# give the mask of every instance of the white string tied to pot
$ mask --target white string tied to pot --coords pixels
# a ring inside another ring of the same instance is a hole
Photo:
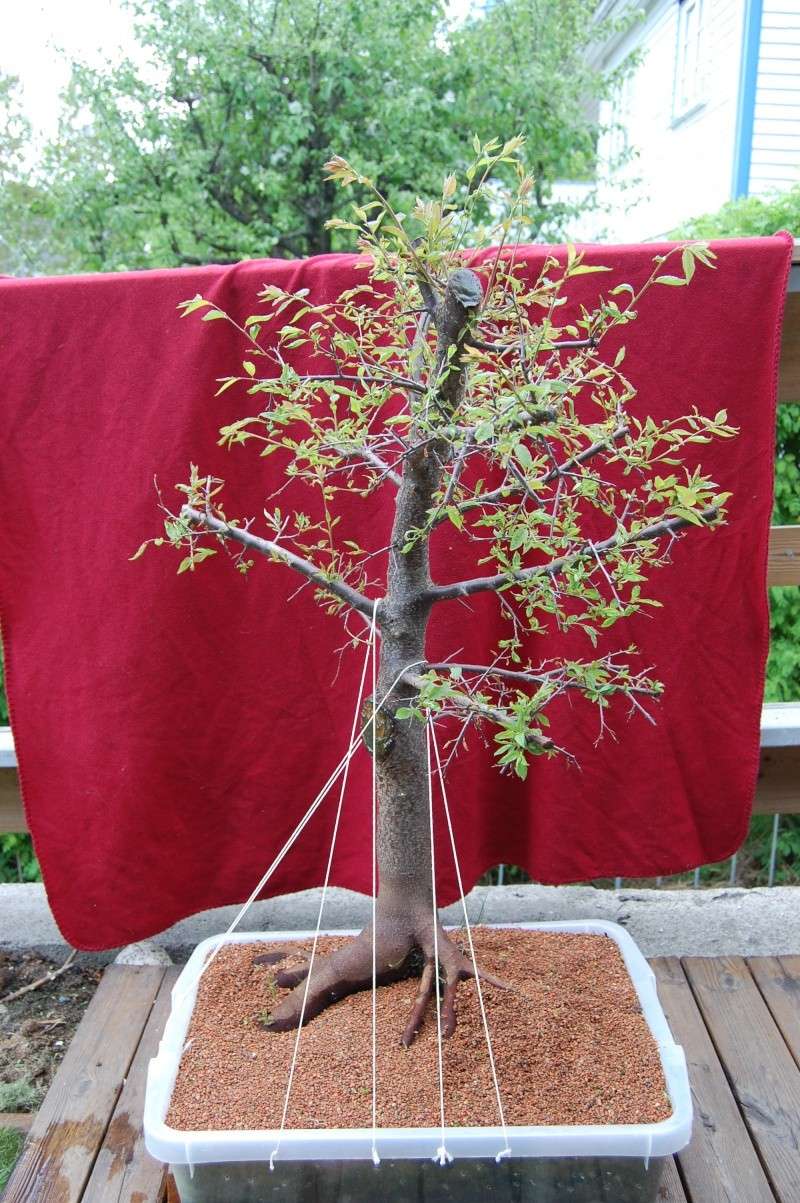
[[[498,1164],[502,1159],[511,1155],[506,1122],[497,1073],[477,960],[463,887],[462,878],[439,750],[433,723],[429,720],[429,742],[433,748],[456,875],[473,969],[475,982],[483,1026],[502,1133],[504,1146],[495,1156],[495,1160]]]
[[[438,1075],[441,1143],[437,1149],[433,1160],[442,1166],[452,1161],[454,1157],[446,1150],[444,1093],[443,1080],[443,1043],[441,1021],[441,1003],[438,986],[439,949],[438,934],[438,916],[436,904],[436,883],[433,812],[433,768],[431,752],[431,722],[430,713],[426,711],[426,736],[427,756],[431,863],[432,895],[434,946],[434,991],[436,1006]]]
[[[351,758],[347,758],[343,773],[318,911],[317,919],[294,1044],[277,1142],[269,1157],[269,1169],[274,1172],[274,1165],[285,1129],[309,993],[334,855],[349,773],[349,762]],[[356,737],[368,664],[372,661],[373,703],[373,750],[374,745],[375,684],[376,670],[376,612],[379,603],[377,599],[373,605],[369,638],[358,690],[350,736],[350,747],[357,746]],[[375,1157],[374,1130],[375,1088],[374,1078],[375,1070],[375,1027],[373,1018],[373,1161]],[[375,986],[374,973],[374,951],[375,939],[373,931],[373,1015]],[[375,886],[374,845],[373,847],[373,896]],[[373,817],[375,808],[374,788],[375,776],[373,767]],[[374,920],[374,901],[373,897],[373,924]]]
[[[380,1158],[377,1151],[377,954],[377,768],[376,708],[377,690],[377,637],[376,622],[377,602],[374,603],[372,617],[371,643],[372,655],[372,726],[371,787],[372,791],[371,806],[372,830],[372,1084],[372,1135],[371,1156],[373,1163],[376,1167],[380,1165]]]

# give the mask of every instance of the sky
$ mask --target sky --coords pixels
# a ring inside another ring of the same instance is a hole
[[[46,137],[54,133],[57,121],[59,93],[67,83],[69,70],[57,51],[60,46],[72,58],[81,58],[97,64],[118,58],[124,46],[129,46],[132,39],[132,21],[117,0],[0,0],[0,70],[20,77],[22,106],[38,134]]]
[[[57,50],[63,49],[70,58],[84,60],[96,65],[116,61],[133,42],[131,15],[118,0],[0,0],[0,71],[18,76],[21,84],[21,101],[39,139],[50,137],[56,132],[60,92],[67,83],[69,71]],[[462,16],[471,6],[472,0],[451,0],[448,6],[452,17]]]

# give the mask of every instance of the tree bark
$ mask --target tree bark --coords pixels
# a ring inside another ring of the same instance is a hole
[[[378,865],[380,877],[379,916],[384,907],[432,911],[432,898],[426,728],[416,720],[397,720],[396,710],[416,698],[416,689],[402,682],[384,704],[390,730],[389,739],[376,747],[378,796]],[[390,547],[386,597],[380,607],[381,651],[378,697],[383,698],[404,670],[425,660],[427,630],[432,604],[428,537],[420,539],[404,554],[407,531],[424,526],[442,481],[445,442],[434,439],[413,451],[406,459],[402,482],[398,491]],[[444,296],[433,315],[438,335],[432,403],[449,421],[463,398],[467,373],[461,362],[462,347],[483,297],[479,278],[468,269],[459,269],[450,276]],[[420,441],[420,431],[411,431],[411,443]]]
[[[445,984],[442,1006],[442,1031],[447,1036],[455,1029],[455,1000],[458,981],[473,975],[473,967],[440,927],[434,903],[431,860],[426,726],[415,719],[397,719],[397,710],[418,697],[417,688],[402,676],[406,670],[425,662],[426,635],[435,592],[430,573],[428,537],[421,538],[406,552],[407,531],[424,526],[441,484],[447,444],[445,438],[429,440],[426,431],[411,431],[412,451],[407,456],[397,495],[388,563],[386,593],[378,609],[381,654],[376,696],[384,701],[371,743],[376,762],[378,815],[377,854],[379,884],[374,932],[370,924],[354,941],[314,966],[311,983],[304,982],[309,966],[276,973],[278,985],[297,987],[278,1006],[265,1026],[283,1031],[311,1018],[338,998],[372,985],[374,944],[376,981],[381,984],[407,975],[416,965],[423,965],[421,986],[402,1040],[408,1045],[416,1036],[441,971]],[[467,368],[461,363],[461,351],[483,297],[479,280],[473,272],[461,268],[450,276],[443,298],[432,315],[439,336],[429,402],[447,422],[453,417],[464,395]]]

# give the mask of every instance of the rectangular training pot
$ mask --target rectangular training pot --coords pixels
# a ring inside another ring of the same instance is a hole
[[[286,1129],[280,1137],[280,1158],[271,1172],[268,1161],[279,1135],[276,1130],[180,1131],[168,1127],[165,1121],[195,1001],[199,968],[218,940],[210,937],[197,947],[173,989],[172,1008],[156,1058],[149,1063],[144,1113],[144,1136],[148,1152],[171,1167],[182,1203],[376,1203],[423,1200],[427,1203],[469,1203],[486,1200],[501,1203],[655,1203],[664,1160],[688,1144],[692,1123],[692,1105],[684,1053],[672,1038],[656,993],[655,976],[629,934],[617,924],[589,921],[491,925],[498,927],[606,935],[616,943],[627,967],[647,1023],[657,1045],[672,1112],[660,1123],[629,1125],[508,1126],[510,1157],[494,1160],[503,1140],[500,1127],[453,1127],[446,1129],[446,1146],[454,1161],[442,1167],[434,1160],[442,1139],[440,1128],[378,1128],[375,1137],[381,1165],[372,1164],[372,1129]],[[233,943],[309,940],[313,932],[231,934],[223,940]],[[337,931],[323,935],[356,934]]]

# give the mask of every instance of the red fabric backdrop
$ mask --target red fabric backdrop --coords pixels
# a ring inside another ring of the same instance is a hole
[[[256,291],[270,281],[333,297],[356,278],[352,257],[334,255],[303,262],[268,261],[175,271],[0,282],[3,448],[0,462],[0,597],[13,723],[27,814],[54,913],[65,938],[82,949],[107,948],[146,936],[199,909],[243,900],[343,752],[351,718],[361,654],[345,655],[337,677],[342,626],[316,609],[309,589],[286,609],[297,580],[287,569],[261,563],[243,580],[218,556],[195,574],[176,575],[175,555],[155,550],[133,564],[127,558],[158,526],[153,476],[168,494],[193,463],[236,481],[237,514],[259,514],[276,470],[244,448],[227,453],[215,447],[217,427],[248,411],[232,391],[214,400],[215,378],[235,368],[242,354],[229,325],[177,319],[176,304],[199,291],[241,317],[253,312]],[[760,704],[768,630],[765,585],[780,323],[791,251],[789,236],[717,244],[717,271],[699,270],[690,289],[653,289],[633,327],[614,338],[627,344],[626,373],[639,385],[638,412],[661,415],[726,408],[741,437],[697,449],[712,476],[734,493],[728,526],[714,534],[693,531],[676,545],[672,565],[655,574],[651,591],[666,608],[615,628],[613,646],[636,642],[667,687],[656,728],[618,708],[610,717],[618,739],[594,746],[598,716],[581,704],[554,716],[554,734],[578,756],[580,772],[559,761],[537,761],[525,784],[497,773],[488,750],[476,739],[450,775],[449,790],[466,885],[497,861],[521,864],[538,880],[555,883],[608,875],[662,875],[732,854],[746,831],[757,766]],[[370,890],[369,765],[364,754],[356,760],[334,867],[334,884]],[[466,610],[456,602],[439,607],[430,653],[441,658],[461,648],[477,660],[497,631],[496,607],[484,596]],[[321,882],[336,802],[331,796],[281,866],[269,889],[281,894]],[[578,298],[646,278],[656,247],[587,248],[587,260],[612,265],[615,273],[582,277]],[[346,516],[351,529],[384,545],[390,495]],[[438,580],[456,579],[471,561],[443,529],[433,559]],[[454,875],[443,839],[439,858],[441,902],[455,897]],[[537,271],[544,249],[529,249],[530,270]],[[547,658],[554,645],[542,642],[532,653]]]

